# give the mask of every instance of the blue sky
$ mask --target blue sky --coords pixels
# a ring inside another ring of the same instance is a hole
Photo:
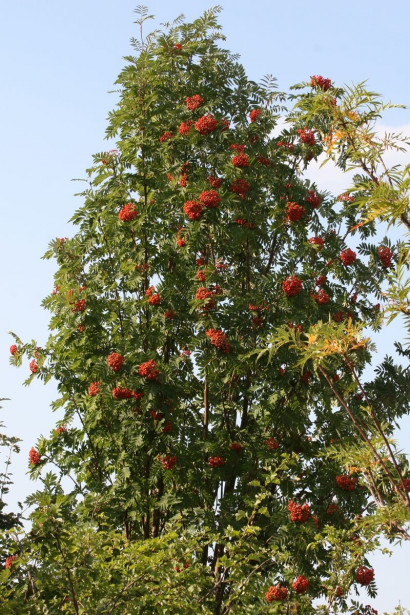
[[[52,289],[54,264],[40,260],[51,238],[71,235],[67,221],[82,202],[72,194],[80,189],[71,179],[83,177],[92,153],[109,149],[104,139],[107,113],[115,105],[116,95],[108,93],[123,65],[122,57],[131,52],[129,40],[136,32],[134,9],[137,4],[130,0],[72,0],[68,3],[47,0],[2,2],[2,19],[0,25],[0,46],[2,90],[0,108],[2,145],[0,149],[1,194],[0,257],[3,300],[0,304],[0,374],[0,396],[10,398],[1,413],[10,433],[22,437],[22,452],[13,462],[15,483],[9,501],[22,500],[34,487],[27,478],[27,453],[40,433],[49,433],[57,419],[48,408],[56,392],[51,384],[45,387],[36,381],[29,389],[20,386],[28,370],[15,370],[8,365],[9,330],[15,330],[24,340],[36,338],[41,346],[47,336],[48,314],[40,308],[41,301]],[[227,39],[226,48],[238,53],[249,77],[257,81],[267,73],[276,76],[281,90],[316,73],[329,77],[338,84],[367,80],[369,88],[398,103],[410,105],[410,85],[408,66],[408,27],[410,12],[409,0],[392,0],[388,3],[375,0],[333,2],[297,0],[253,0],[223,0],[220,21]],[[381,611],[390,610],[400,601],[410,608],[410,590],[407,578],[407,565],[410,549],[407,544],[403,549],[395,549],[392,558],[377,556],[373,558],[380,595],[372,604]],[[175,0],[172,4],[161,0],[152,0],[148,9],[158,18],[146,26],[149,30],[183,12],[188,20],[196,18],[213,4],[202,1]],[[390,127],[405,127],[410,135],[410,111],[390,111],[382,123]],[[321,175],[320,186],[338,191],[345,180],[330,170]],[[400,443],[410,450],[408,423],[399,435]],[[380,351],[389,350],[392,332],[378,341]]]

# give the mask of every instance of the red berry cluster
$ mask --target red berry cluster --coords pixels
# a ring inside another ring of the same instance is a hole
[[[278,141],[277,144],[278,147],[282,147],[288,149],[289,151],[293,151],[294,147],[293,143],[287,142]]]
[[[239,217],[235,219],[235,224],[242,226],[245,228],[255,228],[255,224],[248,221],[246,218]]]
[[[308,239],[309,243],[314,244],[312,245],[318,246],[318,251],[321,251],[324,247],[324,242],[323,238],[316,236]]]
[[[33,359],[29,364],[29,368],[32,373],[35,374],[37,373],[38,369],[38,365],[35,359]]]
[[[319,205],[321,201],[321,197],[314,191],[313,190],[309,190],[308,192],[308,196],[306,200],[307,202],[311,204],[314,209],[316,209]]]
[[[29,452],[29,461],[31,465],[35,465],[34,466],[39,464],[41,460],[41,457],[39,453],[32,447]]]
[[[181,123],[178,130],[181,135],[183,136],[187,136],[189,134],[192,124],[193,126],[193,121],[191,120],[186,121],[188,122],[181,122]]]
[[[391,266],[391,262],[393,254],[390,248],[386,247],[380,246],[377,251],[377,252],[382,263],[383,267],[388,268]]]
[[[245,152],[246,146],[242,144],[231,144],[230,147],[230,149],[235,151],[239,153]]]
[[[195,128],[200,134],[205,136],[209,134],[214,131],[217,127],[218,123],[212,115],[208,114],[198,119],[195,123]]]
[[[328,294],[322,289],[321,289],[316,293],[312,293],[312,298],[314,298],[318,304],[325,304],[329,302],[330,298]]]
[[[221,199],[218,193],[214,190],[210,190],[208,191],[202,191],[199,198],[200,202],[204,205],[209,208],[214,208],[218,207],[219,202],[220,203]]]
[[[161,144],[162,143],[167,141],[173,137],[173,136],[172,132],[168,131],[166,131],[161,135],[160,140]]]
[[[89,386],[89,396],[93,397],[97,395],[99,393],[100,387],[100,382],[91,382]]]
[[[374,569],[363,566],[359,566],[356,571],[356,579],[359,584],[366,586],[368,585],[373,581],[374,577]]]
[[[328,78],[324,78],[320,75],[315,75],[311,77],[311,86],[313,87],[317,87],[323,90],[323,91],[327,91],[331,86],[331,80]]]
[[[213,345],[220,350],[225,353],[229,353],[230,349],[230,345],[227,339],[226,335],[222,330],[218,329],[208,329],[205,333],[209,338],[212,345]]]
[[[315,143],[315,136],[313,131],[306,128],[297,130],[301,142],[310,146],[313,146]]]
[[[239,451],[243,450],[243,445],[239,442],[231,442],[230,447],[231,450]]]
[[[186,241],[183,235],[182,227],[178,230],[177,235],[177,244],[179,247],[183,247],[186,245]]]
[[[250,185],[249,184],[245,179],[241,178],[236,178],[231,185],[231,191],[237,194],[242,198],[243,198],[250,189]]]
[[[238,168],[245,168],[249,166],[249,158],[246,154],[242,153],[239,153],[239,154],[232,157],[232,165]]]
[[[215,293],[211,290],[209,290],[205,287],[201,287],[196,290],[195,297],[198,301],[204,301],[203,310],[207,312],[211,310],[215,309],[215,301],[213,297]]]
[[[289,221],[293,222],[297,222],[299,220],[305,215],[306,211],[304,207],[293,202],[288,202],[287,205],[287,214],[286,214]]]
[[[354,202],[354,197],[349,195],[348,193],[343,193],[337,197],[337,200],[341,202],[351,203]]]
[[[208,459],[208,461],[209,465],[213,468],[216,468],[221,466],[225,464],[226,462],[224,458],[222,457],[217,456],[213,456]]]
[[[186,103],[187,108],[192,111],[197,109],[198,108],[203,104],[204,100],[199,94],[196,94],[191,97],[186,97],[185,101]]]
[[[177,457],[173,455],[168,454],[164,456],[158,456],[158,460],[166,470],[171,470],[175,465],[177,461]]]
[[[176,313],[171,309],[164,312],[164,317],[170,320],[172,320],[176,315]]]
[[[288,509],[290,513],[290,520],[293,522],[297,522],[302,523],[307,521],[310,515],[310,508],[307,503],[300,505],[290,500],[288,504]]]
[[[161,299],[159,294],[158,293],[154,293],[149,297],[148,302],[151,305],[158,305],[161,303]]]
[[[330,502],[326,510],[326,513],[329,515],[333,515],[337,513],[338,511],[338,505],[334,502]]]
[[[58,435],[60,435],[67,432],[67,429],[65,425],[60,425],[55,429],[55,433]]]
[[[213,176],[209,176],[208,179],[208,181],[213,188],[217,188],[221,187],[222,183],[222,179]]]
[[[15,355],[18,349],[17,348],[17,344],[16,346],[15,344],[10,346],[10,353],[11,355]]]
[[[139,366],[139,375],[147,379],[148,380],[156,380],[159,374],[155,360],[151,359],[150,360],[144,363]]]
[[[342,262],[345,266],[348,266],[352,264],[356,259],[356,253],[352,250],[350,248],[346,248],[348,249],[342,251],[340,255],[340,258]]]
[[[249,117],[250,115],[250,120],[252,123],[258,118],[261,113],[261,109],[254,109],[250,112]]]
[[[74,303],[74,306],[73,306],[71,311],[75,313],[82,312],[86,311],[85,310],[86,305],[86,301],[85,299],[81,299]]]
[[[190,220],[198,220],[201,216],[203,208],[203,206],[200,202],[193,200],[188,200],[184,205],[183,210],[184,212]]]
[[[263,156],[258,156],[257,159],[258,163],[265,166],[271,166],[272,163],[271,162],[269,159]]]
[[[271,586],[265,594],[265,597],[268,602],[271,603],[274,601],[285,601],[288,595],[288,591],[286,587],[278,585],[276,586]]]
[[[354,491],[356,487],[357,483],[357,479],[348,475],[337,475],[336,478],[336,482],[339,488],[345,491]]]
[[[107,358],[107,363],[110,368],[115,372],[119,372],[122,367],[124,361],[124,357],[115,352],[112,352]]]
[[[16,560],[16,556],[12,555],[11,555],[7,557],[5,561],[5,568],[7,569],[11,568],[14,561]]]
[[[295,276],[291,276],[282,282],[282,286],[283,292],[289,297],[297,295],[301,291],[302,287],[302,283],[300,279]]]
[[[265,442],[266,447],[270,450],[276,450],[279,446],[278,442],[272,437],[270,437],[266,439]]]
[[[321,275],[316,278],[315,279],[315,285],[318,286],[323,286],[326,282],[326,277],[325,275]]]
[[[404,487],[407,492],[409,492],[410,490],[410,478],[404,478],[403,481]]]
[[[308,580],[305,576],[301,575],[300,574],[295,580],[292,585],[293,590],[298,594],[304,594],[307,590],[309,586],[309,584]]]
[[[113,388],[112,393],[114,398],[118,400],[126,399],[130,399],[132,396],[132,391],[128,388],[124,388],[120,386]]]
[[[128,222],[134,220],[138,215],[138,211],[134,203],[128,203],[122,207],[118,214],[118,218],[122,221]]]

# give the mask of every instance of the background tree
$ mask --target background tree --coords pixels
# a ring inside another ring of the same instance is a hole
[[[16,538],[14,566],[2,572],[4,612],[30,613],[193,613],[238,613],[344,612],[350,586],[364,585],[375,596],[374,574],[365,555],[377,547],[381,529],[392,539],[408,538],[409,480],[405,456],[396,452],[391,437],[394,424],[407,409],[408,372],[388,357],[372,382],[362,383],[364,370],[371,360],[372,343],[360,336],[364,327],[381,328],[382,316],[374,304],[381,296],[393,262],[407,267],[402,247],[394,247],[387,237],[374,245],[375,220],[358,219],[366,194],[358,179],[352,191],[336,198],[320,192],[302,176],[307,164],[326,150],[345,169],[360,151],[374,190],[377,149],[366,149],[366,132],[382,103],[361,88],[345,91],[321,76],[312,76],[297,96],[285,130],[275,136],[287,97],[276,91],[274,79],[266,77],[260,85],[248,80],[236,57],[217,46],[222,36],[213,9],[190,25],[180,20],[144,38],[142,28],[148,12],[139,8],[140,37],[118,80],[122,99],[110,118],[106,136],[117,139],[117,149],[95,155],[84,195],[84,206],[72,217],[79,230],[72,238],[54,239],[46,256],[58,260],[54,291],[43,303],[51,312],[51,336],[43,348],[16,338],[15,364],[29,356],[30,378],[57,379],[60,396],[53,407],[61,416],[49,437],[42,437],[29,454],[31,472],[44,486],[27,500],[32,507],[30,530]],[[369,612],[368,608],[353,604],[354,612]],[[53,471],[40,472],[49,463]]]

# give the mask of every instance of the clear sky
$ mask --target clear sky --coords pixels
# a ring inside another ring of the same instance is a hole
[[[50,431],[58,417],[52,415],[48,405],[55,396],[55,387],[34,382],[29,389],[20,385],[28,373],[28,366],[16,370],[8,365],[9,330],[14,330],[25,340],[35,338],[41,346],[47,338],[48,313],[40,307],[41,300],[52,290],[54,264],[40,260],[51,238],[71,235],[72,231],[67,222],[81,201],[73,196],[81,187],[70,179],[84,177],[84,169],[90,165],[92,153],[110,149],[104,139],[107,113],[115,105],[116,95],[109,92],[123,64],[122,56],[131,53],[129,39],[136,34],[134,0],[1,0],[0,45],[2,93],[0,100],[1,133],[0,164],[1,197],[0,260],[3,299],[0,303],[0,396],[10,398],[3,406],[2,416],[7,425],[8,433],[22,438],[22,453],[13,459],[14,485],[8,501],[22,500],[35,487],[26,476],[28,451],[39,435]],[[410,105],[408,26],[410,22],[410,4],[408,0],[345,0],[341,2],[294,0],[222,0],[223,11],[219,18],[227,37],[226,48],[238,53],[249,77],[259,81],[266,73],[276,76],[281,90],[316,73],[328,77],[339,85],[367,80],[369,88],[396,102]],[[410,585],[407,580],[410,545],[394,549],[393,557],[377,556],[372,558],[380,593],[372,603],[379,611],[391,611],[398,602],[410,608]],[[200,0],[152,0],[147,6],[157,19],[146,27],[150,30],[182,13],[190,21],[214,4]],[[405,129],[410,135],[410,111],[392,111],[382,120],[385,126]],[[345,180],[329,169],[321,175],[319,187],[341,192]],[[390,349],[393,331],[378,341],[381,354]],[[409,421],[399,435],[401,445],[409,451]]]

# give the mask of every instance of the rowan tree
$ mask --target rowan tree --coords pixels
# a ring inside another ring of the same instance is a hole
[[[350,589],[363,585],[374,598],[377,576],[366,556],[378,546],[381,532],[392,540],[407,539],[410,482],[406,458],[396,450],[392,437],[395,424],[408,410],[409,373],[403,365],[410,351],[396,343],[401,363],[388,356],[369,381],[367,371],[375,347],[362,331],[380,331],[386,307],[409,313],[404,300],[398,305],[393,291],[409,265],[404,244],[375,234],[382,206],[396,203],[395,218],[408,228],[408,173],[379,169],[388,141],[379,143],[371,128],[385,105],[363,86],[342,89],[323,76],[311,75],[289,95],[278,92],[271,76],[258,84],[248,79],[237,58],[219,46],[223,38],[217,20],[218,6],[188,25],[181,18],[144,38],[142,28],[148,13],[139,7],[141,36],[119,77],[120,101],[109,117],[107,138],[117,140],[115,149],[95,155],[82,196],[84,203],[71,219],[78,229],[72,238],[53,239],[45,256],[57,261],[54,289],[43,304],[51,313],[50,336],[43,348],[15,337],[14,364],[28,356],[30,378],[56,379],[60,396],[53,404],[58,424],[29,451],[30,471],[43,487],[29,498],[31,527],[14,545],[15,563],[2,572],[4,613],[60,613],[205,614],[369,612],[368,607],[346,603]],[[333,197],[304,178],[304,170],[323,153],[343,168],[360,167],[350,191]]]

